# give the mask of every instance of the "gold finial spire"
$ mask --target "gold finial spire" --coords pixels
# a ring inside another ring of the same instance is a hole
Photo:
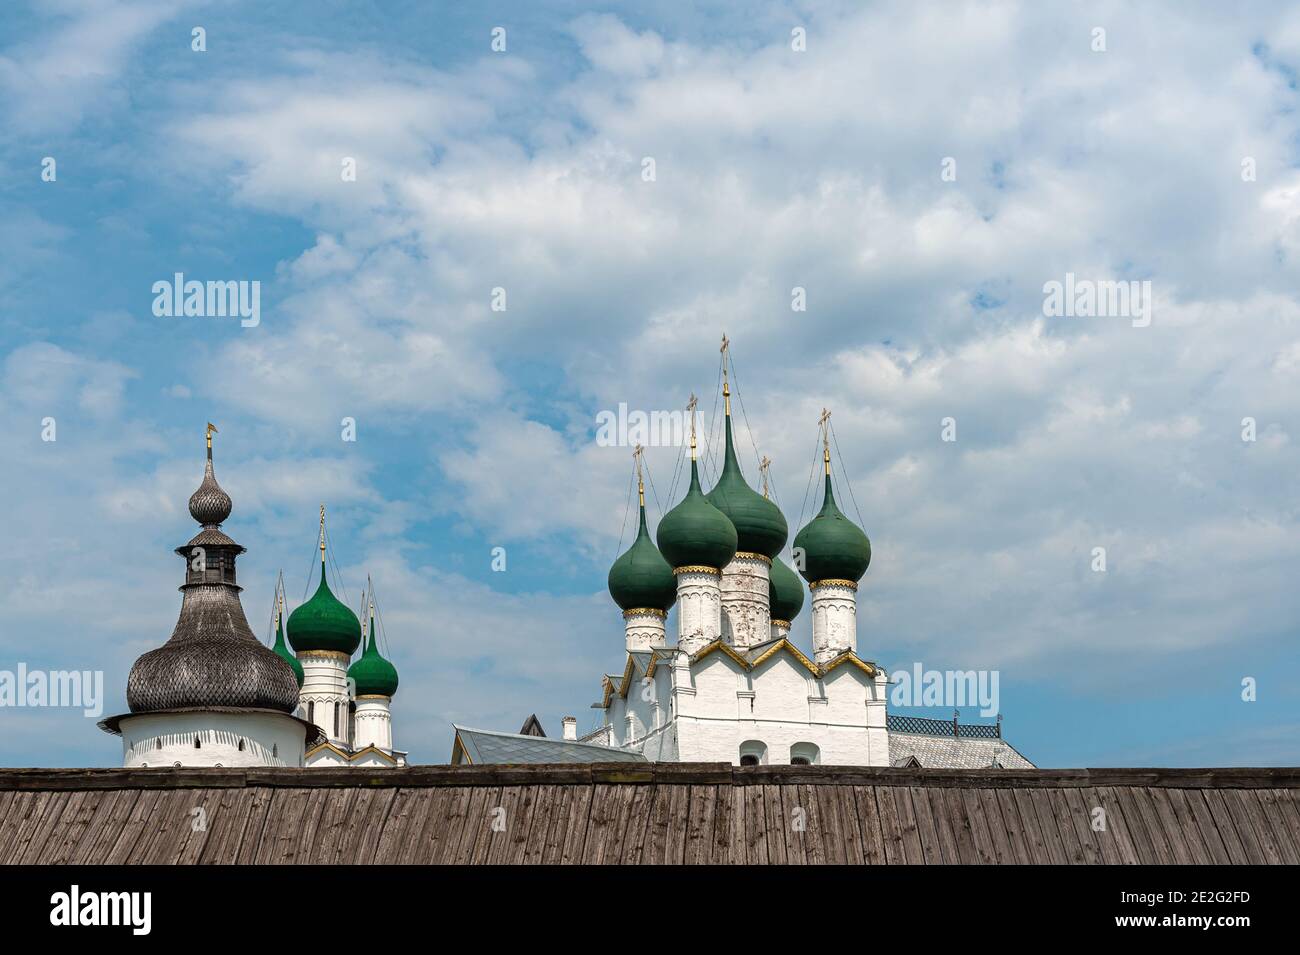
[[[691,457],[692,461],[696,460],[696,450],[697,446],[696,437],[696,426],[695,413],[697,402],[697,398],[692,392],[687,405],[691,418],[691,432],[690,441]]]
[[[212,456],[212,434],[218,432],[218,428],[210,422],[207,422],[205,431],[207,455],[210,460]]]
[[[322,502],[320,506],[320,524],[319,547],[322,557],[323,562],[326,548],[325,535],[325,506]]]
[[[644,484],[642,474],[642,458],[644,450],[643,446],[638,443],[635,447],[633,454],[637,476],[639,500],[639,506],[643,509],[645,504],[644,489]]]
[[[722,336],[720,351],[722,355],[723,394],[724,398],[724,413],[729,418],[731,413],[730,404],[730,392],[728,376],[729,356],[729,348],[730,342],[725,333]]]
[[[829,448],[829,424],[831,413],[828,409],[823,408],[819,421],[819,427],[822,431],[824,450],[824,455],[823,453],[825,473],[828,477],[830,474],[831,460]]]
[[[763,456],[760,462],[760,472],[762,476],[762,492],[765,499],[769,498],[768,470],[772,462],[767,456]]]

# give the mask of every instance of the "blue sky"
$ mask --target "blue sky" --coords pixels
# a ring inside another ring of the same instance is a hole
[[[688,13],[630,4],[127,2],[8,3],[0,24],[0,456],[3,466],[0,667],[103,669],[110,712],[121,712],[130,662],[171,634],[182,567],[171,550],[193,534],[184,502],[201,477],[203,423],[217,423],[217,473],[236,503],[226,529],[250,550],[239,565],[248,619],[264,635],[278,569],[295,603],[306,587],[322,500],[348,594],[373,574],[401,687],[394,706],[396,739],[418,762],[447,759],[453,722],[512,731],[534,710],[552,734],[569,712],[589,727],[600,673],[621,668],[621,617],[603,589],[625,517],[630,453],[594,440],[600,410],[679,408],[692,390],[711,408],[720,334],[731,336],[753,444],[772,458],[777,494],[794,532],[822,406],[832,408],[845,471],[875,553],[860,595],[859,653],[890,667],[998,669],[1007,737],[1040,766],[1286,764],[1300,760],[1298,455],[1289,433],[1300,426],[1300,169],[1296,158],[1300,13],[1279,3],[1232,10],[1209,4],[694,4]],[[1,710],[0,764],[116,765],[120,745],[75,712]],[[192,278],[261,281],[262,322],[153,316],[151,285],[179,271]],[[1042,286],[1066,275],[1151,280],[1154,320],[1044,317]],[[677,449],[649,451],[660,493],[669,486]],[[791,287],[807,288],[808,311],[790,311]],[[358,441],[340,441],[342,417],[356,418]],[[493,287],[509,294],[505,313],[488,308]],[[40,441],[44,417],[57,419],[57,442]],[[341,181],[342,157],[357,159],[356,182]],[[495,546],[507,548],[507,572],[490,570]],[[1241,701],[1244,677],[1258,680],[1258,701]],[[191,51],[193,27],[206,29],[207,52]],[[807,51],[791,50],[792,28],[807,29]],[[952,416],[958,440],[940,441],[941,419]],[[1108,550],[1105,574],[1090,569],[1096,546]],[[506,52],[489,48],[495,26],[506,28]],[[45,156],[57,160],[57,181],[40,179]],[[1257,420],[1257,441],[1240,440],[1246,416]]]

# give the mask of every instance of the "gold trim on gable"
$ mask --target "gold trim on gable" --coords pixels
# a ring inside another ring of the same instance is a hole
[[[718,649],[744,667],[749,668],[749,662],[730,645],[718,638],[702,648],[694,655],[690,659],[693,664]]]
[[[851,663],[871,677],[875,677],[879,671],[874,665],[860,659],[853,652],[846,652],[837,657],[821,668],[823,673],[828,673],[844,663]]]
[[[347,753],[341,750],[328,741],[326,741],[313,747],[304,754],[304,761],[313,754],[323,749],[327,749],[331,750],[346,761],[350,759]]]
[[[355,762],[368,753],[373,752],[383,758],[391,761],[396,766],[398,761],[396,757],[371,744],[361,750],[354,753],[349,759],[350,762]]]
[[[820,678],[843,663],[849,662],[870,676],[875,677],[879,671],[874,665],[863,661],[850,651],[843,653],[825,666],[818,665],[807,657],[791,642],[786,638],[779,638],[759,656],[751,662],[731,646],[720,639],[714,641],[704,647],[690,658],[692,665],[715,651],[720,651],[735,661],[746,670],[755,669],[783,650],[788,652],[815,677]]]

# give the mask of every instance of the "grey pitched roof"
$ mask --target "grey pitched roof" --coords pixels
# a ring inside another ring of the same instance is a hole
[[[464,751],[470,763],[475,765],[494,764],[591,763],[610,762],[647,762],[643,754],[614,749],[600,745],[566,740],[490,731],[454,726],[457,742]]]
[[[909,758],[914,757],[922,768],[969,769],[985,769],[996,765],[1008,769],[1033,769],[1034,765],[1002,738],[985,739],[906,733],[891,730],[889,734],[890,765],[897,767],[908,765]]]

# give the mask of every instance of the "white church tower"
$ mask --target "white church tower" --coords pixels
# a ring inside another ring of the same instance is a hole
[[[335,597],[329,586],[326,559],[325,508],[321,504],[319,539],[320,561],[320,581],[313,596],[293,611],[288,618],[288,639],[303,669],[304,677],[300,697],[300,715],[317,726],[331,745],[344,750],[348,749],[350,702],[347,673],[351,658],[361,644],[361,625],[355,614]]]

